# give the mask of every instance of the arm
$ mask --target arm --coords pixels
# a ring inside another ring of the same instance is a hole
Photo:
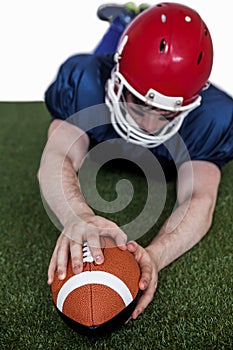
[[[171,215],[169,219],[164,223],[159,232],[149,245],[145,250],[134,242],[128,243],[128,249],[134,253],[136,258],[141,266],[142,274],[140,284],[140,288],[145,291],[132,316],[134,319],[145,309],[152,299],[157,285],[158,277],[158,272],[171,263],[190,249],[201,240],[208,231],[211,225],[217,197],[218,188],[220,180],[220,170],[214,164],[204,161],[194,161],[190,163],[185,163],[180,167],[177,185],[177,195],[178,205],[175,211]],[[193,173],[193,186],[190,182],[191,176],[190,169]]]
[[[50,263],[48,271],[48,283],[51,284],[53,280],[55,270],[58,269],[59,279],[64,279],[66,275],[67,263],[69,252],[71,255],[74,274],[82,271],[82,244],[84,240],[88,240],[93,257],[97,263],[103,263],[103,255],[100,246],[99,237],[101,234],[110,235],[116,240],[116,243],[124,249],[125,235],[114,223],[101,217],[95,215],[91,208],[87,204],[81,193],[78,180],[77,173],[88,150],[89,142],[88,136],[79,128],[69,123],[58,120],[54,120],[51,124],[48,133],[48,140],[42,156],[38,177],[42,194],[49,207],[59,220],[63,228],[63,230],[57,241]]]
[[[218,167],[211,163],[203,161],[192,161],[193,177],[193,188],[190,188],[190,169],[188,163],[183,164],[179,171],[179,180],[177,183],[177,188],[178,208],[174,211],[169,219],[163,226],[148,248],[151,253],[155,258],[159,271],[163,268],[168,265],[199,242],[208,231],[211,225],[217,197],[218,188],[220,180],[220,171]],[[174,230],[169,228],[174,226]]]
[[[62,225],[65,226],[69,220],[72,220],[74,213],[78,212],[79,214],[92,213],[91,209],[86,204],[81,194],[78,184],[77,172],[87,152],[89,143],[88,136],[80,129],[66,122],[62,122],[61,120],[54,120],[51,124],[48,131],[48,139],[41,158],[40,167],[38,174],[38,177],[42,194],[45,200],[51,209],[59,219]]]

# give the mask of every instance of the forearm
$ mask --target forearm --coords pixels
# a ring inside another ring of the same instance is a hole
[[[43,198],[51,210],[59,220],[64,227],[69,221],[86,214],[93,214],[93,212],[84,199],[80,190],[77,174],[72,164],[71,160],[67,157],[63,157],[59,155],[54,156],[52,153],[46,155],[42,160],[38,177]]]
[[[215,203],[208,197],[202,199],[193,197],[189,203],[186,202],[179,206],[161,228],[159,232],[147,248],[153,257],[158,267],[159,271],[182,255],[200,241],[208,231],[211,225],[213,212]]]

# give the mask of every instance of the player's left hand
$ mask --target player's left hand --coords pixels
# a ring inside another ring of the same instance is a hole
[[[150,253],[144,248],[134,241],[127,242],[127,248],[134,256],[140,267],[141,271],[141,277],[139,283],[139,287],[143,292],[135,309],[131,316],[131,319],[136,319],[145,309],[152,300],[157,287],[158,279],[158,268],[156,263],[153,259]]]

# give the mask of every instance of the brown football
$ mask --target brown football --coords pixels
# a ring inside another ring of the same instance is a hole
[[[94,262],[87,244],[83,244],[83,258],[84,266],[83,271],[79,274],[73,274],[70,259],[68,263],[67,277],[63,280],[59,280],[56,272],[52,286],[52,298],[55,306],[59,314],[68,325],[78,332],[90,336],[95,336],[104,335],[125,323],[132,313],[140,296],[139,284],[140,274],[140,268],[133,255],[127,250],[123,251],[117,247],[112,239],[108,237],[101,237],[101,245],[104,256],[104,263],[97,266]]]

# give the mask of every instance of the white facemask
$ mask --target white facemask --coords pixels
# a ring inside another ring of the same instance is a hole
[[[112,78],[108,80],[107,85],[106,104],[110,111],[112,124],[116,132],[124,139],[129,142],[149,148],[153,148],[158,146],[172,137],[180,128],[186,116],[194,109],[200,105],[201,97],[194,101],[191,105],[187,106],[175,107],[177,108],[162,105],[150,104],[153,106],[169,110],[172,110],[179,113],[173,120],[157,131],[153,133],[149,133],[141,129],[140,128],[132,117],[128,112],[122,100],[123,92],[123,88],[125,87],[132,93],[139,97],[137,91],[136,93],[121,75],[119,72],[112,71]],[[117,80],[118,91],[116,93],[114,88],[116,83]],[[165,96],[159,99],[164,101],[166,98]],[[168,104],[172,98],[169,98]]]

